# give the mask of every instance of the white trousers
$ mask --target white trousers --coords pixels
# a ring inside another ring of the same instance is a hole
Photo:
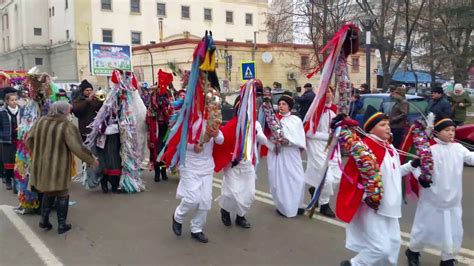
[[[351,266],[357,266],[361,265],[382,266],[397,265],[401,241],[400,230],[398,218],[393,218],[380,215],[376,213],[363,202],[353,219],[346,228],[346,248],[358,253],[355,257],[351,259]]]
[[[175,220],[179,223],[183,223],[185,218],[189,213],[194,211],[195,212],[194,216],[191,221],[191,232],[193,233],[197,233],[202,232],[202,230],[206,222],[208,210],[202,210],[198,208],[200,204],[186,202],[185,199],[182,199],[181,202],[176,209],[174,215]]]

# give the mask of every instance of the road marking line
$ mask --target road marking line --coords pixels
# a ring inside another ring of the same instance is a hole
[[[48,266],[59,266],[64,265],[39,238],[30,228],[19,216],[17,213],[15,213],[12,206],[4,205],[0,205],[0,209],[21,234],[24,238],[37,254],[44,264]]]
[[[321,221],[343,228],[345,228],[347,224],[341,221],[315,214],[312,219]],[[474,265],[474,259],[473,259],[458,255],[456,258],[458,261],[464,263],[468,265]],[[261,197],[256,195],[255,200],[271,205],[275,205],[273,201],[267,198]],[[408,239],[408,241],[402,240],[401,244],[407,247],[409,246],[410,234],[405,232],[401,232],[401,236]],[[469,256],[474,257],[474,251],[468,249],[462,248],[459,253],[460,254]],[[425,248],[424,251],[429,254],[438,256],[442,253],[440,251],[430,248]],[[213,183],[213,187],[221,188],[222,181],[218,179],[214,178],[217,182]],[[268,194],[271,198],[271,194],[270,194],[256,190],[257,195],[257,191],[263,194]]]

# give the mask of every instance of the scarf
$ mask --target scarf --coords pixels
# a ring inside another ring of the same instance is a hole
[[[10,116],[11,128],[11,134],[12,143],[17,141],[18,139],[18,124],[17,117],[19,110],[19,108],[18,107],[14,108],[7,106],[7,111]]]

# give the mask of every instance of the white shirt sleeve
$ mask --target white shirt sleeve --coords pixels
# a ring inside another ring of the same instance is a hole
[[[467,148],[463,147],[464,153],[464,157],[463,155],[464,161],[465,163],[470,165],[474,165],[474,152],[470,152]]]
[[[412,172],[416,169],[411,165],[411,161],[408,162],[402,165],[401,166],[400,168],[401,176],[404,176],[411,172]]]
[[[264,134],[261,126],[259,122],[257,120],[256,125],[256,138],[258,143],[265,145],[267,145],[268,140],[266,136]]]
[[[224,136],[220,130],[219,129],[218,135],[214,138],[214,142],[219,145],[223,144],[224,140]]]

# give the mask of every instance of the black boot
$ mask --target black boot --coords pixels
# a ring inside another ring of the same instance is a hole
[[[344,260],[346,261],[342,261],[340,264],[340,266],[351,266],[351,264],[349,260]]]
[[[51,211],[51,208],[54,203],[56,197],[55,196],[51,196],[43,195],[41,205],[41,218],[39,223],[39,227],[43,229],[50,230],[51,230],[53,226],[52,225],[49,220],[49,216]]]
[[[13,179],[11,175],[10,176],[10,172],[9,170],[5,170],[5,175],[4,179],[5,177],[6,190],[12,190],[12,179]]]
[[[168,179],[167,174],[166,172],[167,168],[165,164],[161,164],[160,170],[162,179],[165,181],[169,180]]]
[[[231,222],[230,213],[222,208],[220,210],[221,216],[221,220],[225,226],[231,226],[232,223]]]
[[[104,192],[102,193],[108,193],[109,189],[108,188],[108,175],[106,175],[104,174],[101,179],[100,182],[102,191]]]
[[[69,203],[69,196],[65,196],[67,197],[58,197],[57,202],[57,208],[58,228],[58,234],[62,234],[68,231],[72,228],[71,224],[67,224],[66,222],[68,213]]]
[[[408,262],[408,266],[417,266],[419,265],[419,261],[420,253],[418,252],[414,252],[409,249],[406,249],[405,254],[407,257]]]
[[[160,173],[160,168],[159,164],[155,163],[154,170],[155,170],[154,173],[154,181],[156,182],[160,182],[160,177],[161,171]]]
[[[117,188],[119,188],[120,176],[110,176],[109,178],[111,185],[111,191],[114,193],[121,193],[121,191]]]
[[[236,218],[235,223],[242,228],[248,229],[251,228],[251,224],[248,222],[244,216],[241,216],[237,215]]]
[[[202,232],[198,232],[200,233],[191,233],[192,238],[193,238],[202,243],[208,243],[208,239],[206,235]]]
[[[330,218],[335,218],[336,216],[334,212],[332,210],[328,202],[327,204],[325,204],[321,205],[320,212],[322,215]]]
[[[174,213],[172,219],[173,222],[172,225],[172,229],[174,233],[178,236],[181,236],[182,232],[182,224],[177,222],[174,217]]]
[[[442,261],[440,262],[440,266],[453,266],[457,264],[457,261],[455,259],[451,259],[451,260]]]

